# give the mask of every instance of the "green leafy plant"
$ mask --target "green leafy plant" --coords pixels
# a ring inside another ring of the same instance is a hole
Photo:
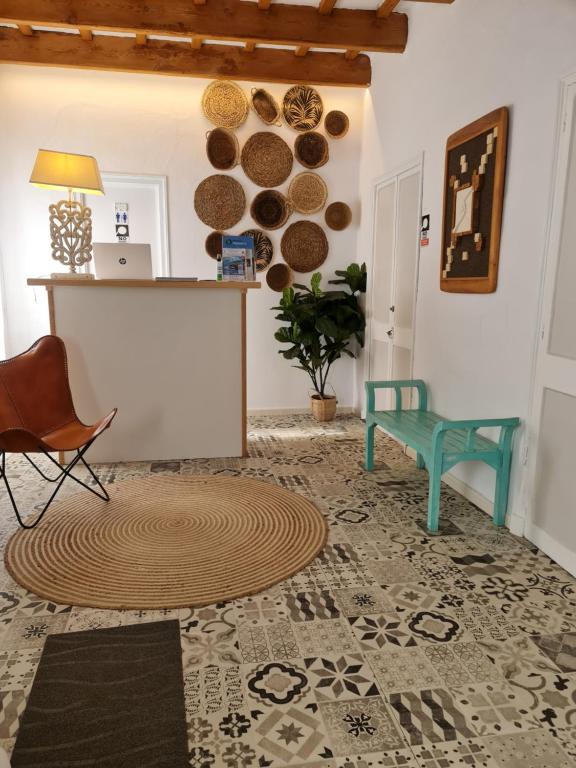
[[[329,284],[346,286],[347,290],[333,290],[325,291],[321,289],[322,275],[318,271],[311,276],[310,287],[298,284],[284,290],[279,306],[272,309],[279,312],[275,318],[287,324],[276,330],[275,337],[278,342],[289,345],[287,349],[278,350],[285,359],[296,361],[295,367],[305,371],[309,376],[315,391],[321,398],[325,398],[329,372],[333,363],[344,355],[352,358],[356,357],[355,351],[349,347],[354,341],[362,348],[364,344],[365,328],[365,316],[359,301],[359,294],[366,292],[366,265],[351,264],[345,269],[334,272],[339,279],[329,281]]]

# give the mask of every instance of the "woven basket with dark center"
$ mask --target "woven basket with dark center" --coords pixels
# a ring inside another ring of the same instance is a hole
[[[328,192],[327,187],[324,181],[318,174],[309,171],[305,171],[295,176],[291,181],[288,192],[288,198],[294,210],[300,213],[309,215],[317,212],[323,209],[326,203]]]
[[[326,223],[331,229],[339,231],[346,229],[351,222],[352,214],[350,207],[345,202],[334,202],[329,205],[325,213],[325,219]]]
[[[290,214],[290,207],[288,202],[283,194],[275,190],[264,190],[256,195],[251,206],[251,215],[258,225],[269,230],[274,230],[283,226],[286,222]]]
[[[205,249],[207,253],[211,258],[216,259],[218,255],[222,253],[222,238],[224,233],[220,231],[213,231],[206,237],[205,244]]]
[[[261,88],[253,88],[251,98],[252,107],[260,119],[265,123],[269,125],[281,125],[280,119],[281,115],[280,107],[270,93]]]
[[[311,169],[316,169],[324,165],[329,160],[329,149],[328,142],[322,134],[314,131],[309,131],[297,137],[295,141],[295,158],[305,167]]]
[[[216,128],[207,133],[207,139],[206,148],[208,159],[215,168],[219,170],[229,170],[233,168],[238,164],[239,154],[239,147],[237,138],[232,131],[224,128]]]
[[[264,271],[269,265],[273,257],[274,250],[272,242],[268,236],[262,230],[256,229],[252,229],[242,232],[242,236],[248,236],[253,238],[254,244],[254,255],[256,271]]]
[[[284,117],[288,125],[298,131],[308,131],[317,127],[320,122],[323,111],[323,104],[320,96],[316,90],[309,86],[301,85],[297,85],[288,90],[284,97],[283,104],[283,111]]]
[[[244,213],[246,205],[245,195],[242,187],[238,181],[232,177],[220,174],[215,174],[203,180],[198,186],[195,193],[194,203],[195,211],[202,222],[213,229],[224,230],[234,227],[240,220]]]
[[[202,108],[206,117],[216,126],[228,128],[237,128],[245,122],[249,111],[249,105],[246,96],[242,90],[236,83],[229,81],[214,81],[205,89],[202,99]]]
[[[330,112],[326,115],[324,124],[327,132],[332,138],[342,138],[348,132],[349,126],[349,118],[343,111],[335,110]]]
[[[299,272],[309,272],[321,266],[327,257],[329,248],[327,239],[323,230],[319,225],[309,221],[297,221],[289,226],[282,237],[281,248],[284,259],[293,270]]]
[[[242,149],[241,164],[247,176],[257,185],[263,187],[275,187],[285,182],[292,170],[293,162],[293,155],[291,149],[282,138],[271,132],[258,132],[250,137]]]
[[[269,287],[274,291],[281,292],[292,284],[293,280],[293,276],[290,268],[287,264],[279,263],[270,267],[266,275],[266,280]]]

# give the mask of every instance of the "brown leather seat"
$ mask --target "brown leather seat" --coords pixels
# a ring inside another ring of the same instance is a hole
[[[2,456],[0,475],[4,480],[17,515],[20,520],[5,473],[5,453],[22,453],[45,478],[34,462],[25,455],[29,453],[43,453],[47,455],[51,452],[75,451],[79,453],[65,469],[59,465],[62,472],[53,482],[63,478],[50,500],[51,501],[64,479],[68,476],[96,493],[77,478],[69,474],[70,469],[80,460],[84,463],[96,481],[100,485],[97,479],[83,458],[83,453],[96,438],[109,427],[118,409],[114,409],[94,425],[87,425],[80,421],[75,411],[69,384],[66,350],[63,340],[52,334],[39,339],[25,352],[15,357],[0,362],[0,452]],[[51,461],[57,463],[52,457],[48,456]]]

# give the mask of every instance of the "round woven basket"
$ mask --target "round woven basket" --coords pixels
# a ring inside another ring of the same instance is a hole
[[[284,258],[288,265],[296,272],[309,272],[321,266],[327,257],[329,248],[327,239],[323,230],[318,224],[308,221],[297,221],[289,226],[282,237],[281,250]]]
[[[272,242],[268,236],[262,230],[256,229],[252,229],[242,232],[242,236],[248,236],[253,238],[254,244],[254,255],[256,270],[258,272],[266,270],[272,260],[274,251]]]
[[[317,212],[323,209],[326,203],[328,192],[327,187],[324,181],[318,174],[309,171],[305,171],[295,176],[290,183],[288,191],[288,198],[294,210],[300,213],[309,215]]]
[[[246,205],[244,190],[238,181],[232,177],[220,174],[215,174],[203,180],[198,186],[195,192],[194,203],[195,211],[202,222],[213,229],[218,230],[225,230],[234,227],[240,220],[244,213]]]
[[[216,259],[218,255],[222,253],[222,238],[224,233],[220,231],[213,231],[206,237],[205,244],[205,249],[207,253],[211,258]]]
[[[289,146],[282,138],[271,132],[264,131],[252,135],[247,141],[242,150],[241,163],[246,174],[256,185],[267,188],[279,186],[284,183],[291,173],[293,164],[293,155]]]
[[[320,96],[316,90],[310,86],[298,85],[289,89],[284,97],[283,104],[283,113],[286,123],[295,130],[302,131],[309,131],[315,128],[319,125],[323,112],[323,104]]]
[[[328,142],[323,135],[315,131],[310,131],[296,137],[295,143],[295,149],[294,153],[297,160],[305,167],[309,169],[316,169],[326,164],[329,158],[329,147]]]
[[[251,215],[254,220],[261,227],[268,230],[273,230],[281,228],[286,222],[291,212],[291,209],[288,201],[283,194],[275,190],[264,190],[256,195],[251,205]]]
[[[206,151],[208,158],[213,167],[219,170],[229,170],[233,168],[238,164],[239,156],[239,146],[237,138],[233,132],[225,128],[216,128],[207,133]]]
[[[261,88],[253,88],[251,94],[251,103],[254,111],[263,122],[269,125],[281,126],[281,111],[279,105],[269,92]]]
[[[213,82],[205,89],[202,99],[202,108],[206,117],[216,126],[227,128],[236,128],[243,124],[248,116],[249,106],[246,96],[243,91],[236,83],[226,80]]]
[[[345,202],[334,202],[328,206],[325,212],[325,219],[327,226],[333,230],[340,231],[345,229],[350,225],[352,218],[352,213],[350,208]]]
[[[333,110],[326,115],[324,123],[326,131],[332,138],[342,138],[347,134],[349,127],[349,118],[344,112],[337,110]]]
[[[278,263],[270,267],[266,275],[266,280],[269,287],[274,291],[281,292],[292,284],[293,280],[292,271],[288,265],[282,263]]]

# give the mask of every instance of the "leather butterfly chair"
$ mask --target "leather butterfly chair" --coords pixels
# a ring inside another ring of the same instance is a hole
[[[0,476],[3,480],[18,521],[23,528],[30,529],[38,524],[52,502],[66,478],[70,478],[105,501],[109,500],[108,494],[84,458],[85,453],[100,434],[109,427],[117,411],[113,410],[96,424],[88,427],[79,420],[74,409],[68,378],[67,356],[64,342],[57,336],[49,335],[41,338],[22,354],[4,361],[0,361]],[[30,524],[24,523],[17,506],[6,473],[6,453],[22,453],[44,479],[57,484],[51,496],[34,522]],[[28,454],[43,454],[60,470],[55,478],[48,477]],[[72,469],[80,462],[85,466],[102,493],[71,474]],[[75,455],[67,465],[62,465],[49,453],[75,451]]]

